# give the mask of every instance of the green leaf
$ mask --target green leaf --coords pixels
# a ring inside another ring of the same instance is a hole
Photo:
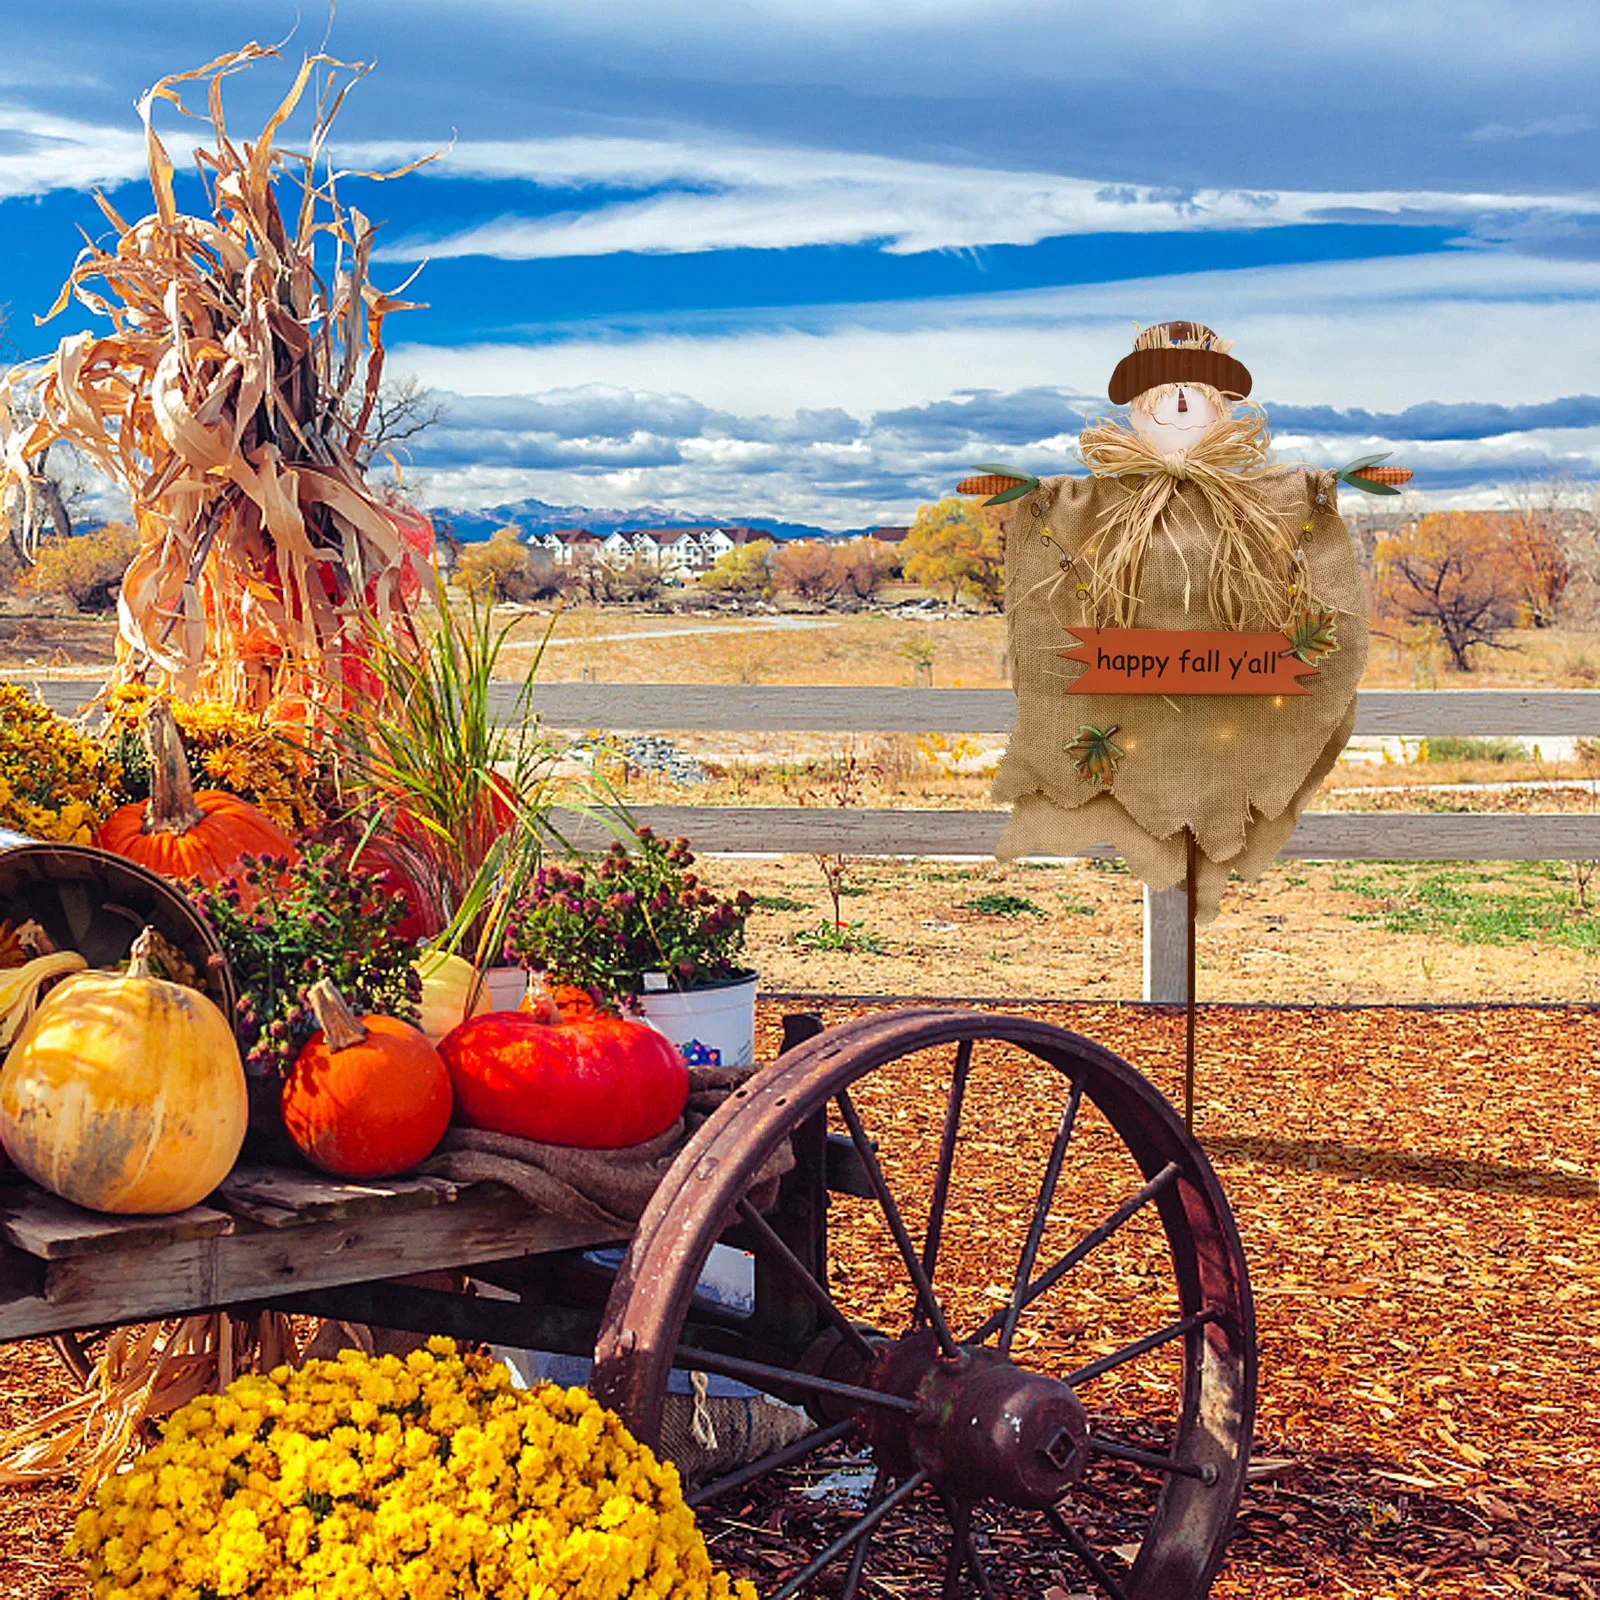
[[[1388,459],[1393,451],[1389,451],[1357,459],[1346,464],[1338,470],[1336,476],[1342,477],[1346,474],[1366,467],[1378,464]]]
[[[987,474],[1002,475],[1020,478],[1026,478],[1033,483],[1038,481],[1019,469],[1004,464],[987,463],[976,465],[970,469],[971,474]]]
[[[1039,479],[1030,477],[1015,486],[991,497],[983,503],[989,506],[1003,504],[1023,497],[1038,486]]]

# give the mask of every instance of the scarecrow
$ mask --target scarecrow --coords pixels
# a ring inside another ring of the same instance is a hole
[[[1017,504],[1008,529],[1005,584],[1018,719],[994,791],[1014,808],[997,856],[1077,854],[1109,842],[1149,886],[1163,890],[1189,877],[1197,920],[1214,918],[1229,873],[1255,878],[1288,842],[1304,806],[1350,737],[1367,642],[1363,576],[1336,501],[1338,484],[1390,495],[1411,475],[1372,456],[1337,471],[1269,465],[1266,414],[1249,401],[1251,375],[1211,329],[1193,322],[1167,322],[1144,329],[1111,377],[1109,396],[1128,416],[1090,422],[1078,442],[1089,476],[1038,479],[1006,467],[984,466],[959,488]]]

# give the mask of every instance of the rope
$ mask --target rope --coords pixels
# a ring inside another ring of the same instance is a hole
[[[690,1382],[694,1397],[691,1426],[691,1435],[695,1442],[707,1451],[715,1451],[718,1447],[717,1436],[707,1401],[708,1391],[708,1377],[704,1371],[690,1371]]]

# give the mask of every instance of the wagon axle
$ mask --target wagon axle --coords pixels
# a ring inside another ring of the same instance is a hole
[[[874,1368],[872,1387],[918,1400],[921,1408],[913,1415],[874,1408],[867,1424],[876,1459],[898,1478],[922,1469],[962,1500],[987,1499],[1018,1507],[1049,1509],[1083,1475],[1090,1451],[1088,1414],[1072,1390],[1057,1379],[1019,1367],[996,1349],[962,1348],[954,1359],[943,1357],[932,1330],[920,1330],[884,1348]]]

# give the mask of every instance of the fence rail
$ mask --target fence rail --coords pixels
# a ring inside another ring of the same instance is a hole
[[[1010,690],[587,683],[538,684],[531,703],[542,721],[553,728],[624,732],[1005,733],[1013,726],[1014,704]],[[702,853],[841,853],[868,856],[980,857],[992,853],[1006,819],[996,810],[887,810],[825,807],[637,806],[636,815],[662,832],[686,835]],[[1562,813],[1307,812],[1283,856],[1304,860],[1584,860],[1600,858],[1600,810]],[[1600,737],[1600,691],[1377,691],[1360,694],[1356,734],[1412,737]],[[1147,999],[1183,999],[1182,891],[1145,893],[1145,991]],[[54,709],[71,715],[98,692],[93,682],[14,675]],[[573,834],[585,843],[602,837],[597,824],[574,817]],[[497,693],[502,714],[511,714],[516,688],[509,684]],[[1113,856],[1109,844],[1084,853]]]

